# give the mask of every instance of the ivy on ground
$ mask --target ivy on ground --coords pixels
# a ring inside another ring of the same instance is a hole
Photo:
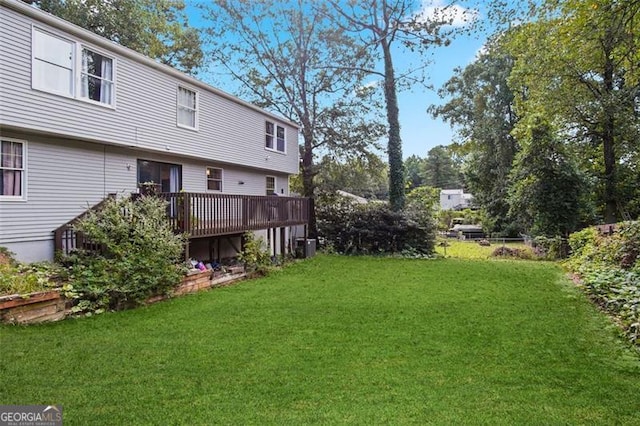
[[[565,264],[581,278],[582,286],[587,293],[601,306],[607,311],[616,316],[630,339],[634,343],[640,346],[640,221],[623,222],[612,236],[601,236],[595,228],[588,228],[573,234],[568,238],[572,253]]]

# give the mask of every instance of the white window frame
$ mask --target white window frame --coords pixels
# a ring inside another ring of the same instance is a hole
[[[0,192],[0,201],[27,201],[27,141],[19,139],[3,137],[0,137],[0,147],[2,142],[11,142],[18,143],[22,144],[22,169],[12,169],[22,171],[21,176],[21,195],[17,196],[13,195],[2,195],[2,192]],[[0,172],[4,169],[0,161]],[[0,148],[0,158],[1,156],[1,146]]]
[[[183,128],[191,130],[198,130],[199,124],[199,92],[189,87],[178,84],[176,92],[176,123],[177,127]],[[179,113],[181,108],[189,111],[194,113],[194,127],[180,122],[180,115]],[[194,99],[195,103],[194,107],[188,105],[184,105],[180,103],[180,91],[182,90],[190,92],[194,94]]]
[[[267,196],[272,195],[278,195],[277,192],[277,180],[276,176],[267,175],[266,177],[265,175],[265,193]],[[273,192],[271,195],[269,192],[268,180],[271,179],[269,178],[273,179]]]
[[[266,120],[265,125],[265,149],[274,152],[279,153],[286,154],[286,127],[281,125],[274,121]],[[282,139],[283,150],[278,150],[278,139]],[[267,130],[269,123],[273,129],[273,133],[269,133]],[[278,131],[282,129],[282,138],[278,138]],[[267,146],[270,139],[272,147]]]
[[[116,109],[117,65],[117,59],[113,56],[95,47],[72,39],[65,35],[33,25],[32,24],[31,47],[31,71],[32,89],[77,100],[110,109]],[[72,78],[71,93],[57,91],[39,83],[36,79],[35,67],[37,62],[43,60],[36,57],[36,33],[43,34],[70,43],[72,56],[71,61],[71,67]],[[82,96],[81,83],[82,85],[82,53],[85,49],[100,55],[111,60],[112,67],[110,84],[111,82],[111,102],[107,103],[98,101]]]
[[[79,47],[78,58],[79,64],[78,68],[77,87],[78,85],[77,93],[77,97],[83,101],[102,106],[111,107],[115,107],[115,66],[116,60],[111,56],[105,54],[101,51],[90,46],[80,44]],[[85,73],[82,67],[82,55],[84,50],[92,52],[111,60],[111,80],[102,77],[87,73]],[[107,81],[110,85],[111,92],[109,96],[111,99],[110,103],[103,102],[94,100],[88,97],[82,95],[82,78],[85,74],[89,77],[97,78],[101,81]]]
[[[212,166],[206,166],[206,190],[209,192],[223,192],[224,172],[223,168]],[[220,179],[215,179],[210,177],[209,170],[219,170],[220,172]],[[212,181],[219,181],[220,183],[220,189],[218,190],[209,188],[209,182]]]

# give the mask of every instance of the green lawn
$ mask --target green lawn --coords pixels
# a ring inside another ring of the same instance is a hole
[[[33,327],[0,326],[0,404],[63,404],[65,425],[110,424],[475,424],[640,424],[640,358],[619,339],[615,330],[564,277],[559,267],[547,262],[454,260],[414,260],[321,256],[291,266],[268,277],[164,302],[140,309]]]
[[[439,245],[436,248],[436,252],[442,256],[455,258],[476,259],[488,259],[496,249],[504,246],[515,249],[525,250],[532,253],[531,248],[520,242],[508,242],[504,243],[500,242],[492,241],[490,246],[481,246],[475,241],[462,241],[454,239],[446,239],[447,245],[446,247]]]

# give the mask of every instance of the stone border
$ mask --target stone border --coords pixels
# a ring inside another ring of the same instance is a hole
[[[23,296],[18,294],[0,297],[0,321],[5,323],[22,324],[38,323],[48,321],[55,321],[63,319],[67,313],[65,309],[66,302],[64,298],[57,289],[52,291],[38,292]]]

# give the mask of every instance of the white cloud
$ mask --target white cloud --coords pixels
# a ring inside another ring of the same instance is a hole
[[[463,27],[479,18],[479,10],[467,8],[454,4],[447,4],[442,0],[423,0],[420,9],[416,14],[417,19],[420,21],[438,21],[449,22],[449,25],[455,27]]]

